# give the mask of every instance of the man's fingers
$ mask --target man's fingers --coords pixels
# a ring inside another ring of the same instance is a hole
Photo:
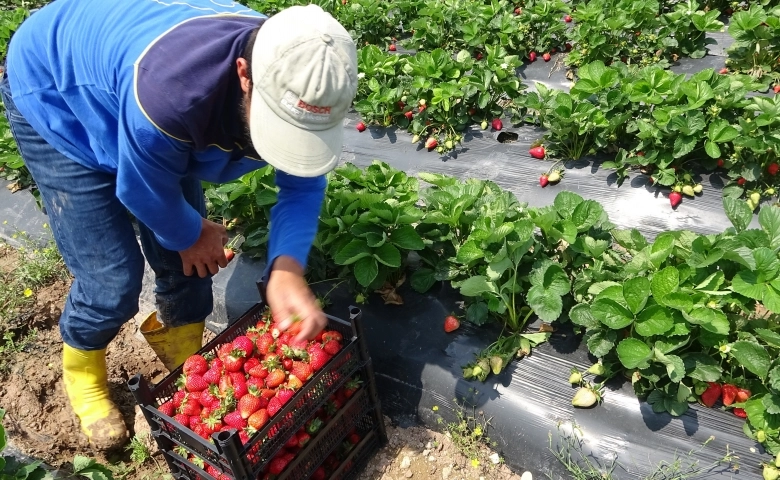
[[[327,324],[327,320],[325,316],[322,312],[313,312],[303,321],[301,330],[296,339],[301,340],[309,340],[313,338],[323,330]]]
[[[216,275],[219,271],[219,265],[215,262],[212,261],[207,264],[209,272],[213,275]]]
[[[206,265],[202,263],[198,263],[197,265],[196,263],[197,272],[200,278],[205,278],[207,275],[207,269]]]

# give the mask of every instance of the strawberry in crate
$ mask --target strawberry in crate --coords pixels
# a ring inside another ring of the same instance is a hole
[[[266,309],[259,321],[242,335],[217,347],[214,353],[189,357],[183,365],[181,377],[177,381],[178,390],[171,399],[161,404],[158,409],[209,442],[213,433],[237,429],[242,443],[246,443],[281,411],[297,392],[343,348],[343,337],[338,331],[324,330],[311,341],[297,341],[295,327],[283,332],[278,329],[270,310]],[[274,429],[270,436],[279,430]]]

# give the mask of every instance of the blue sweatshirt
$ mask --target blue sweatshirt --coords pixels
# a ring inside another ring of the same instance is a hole
[[[183,198],[179,180],[188,175],[211,182],[226,182],[266,165],[248,145],[238,103],[242,94],[236,70],[236,60],[242,52],[253,29],[266,17],[237,3],[200,0],[57,0],[42,8],[22,24],[9,45],[7,69],[13,100],[28,122],[52,146],[71,159],[91,169],[117,175],[117,196],[130,212],[153,231],[163,247],[179,252],[193,245],[201,234],[201,216]],[[277,204],[272,208],[268,265],[279,255],[292,255],[304,268],[316,230],[326,184],[325,176],[310,178],[295,177],[276,170],[276,182],[280,190]]]

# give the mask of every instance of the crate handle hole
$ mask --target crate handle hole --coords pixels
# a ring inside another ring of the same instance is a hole
[[[128,384],[130,388],[133,388],[138,387],[140,380],[139,376],[134,376],[128,380]]]
[[[223,432],[219,432],[216,436],[218,441],[225,442],[229,439],[231,435],[231,431],[221,431]]]

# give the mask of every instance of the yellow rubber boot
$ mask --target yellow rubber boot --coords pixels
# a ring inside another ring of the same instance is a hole
[[[72,408],[80,420],[82,430],[88,438],[91,445],[102,450],[108,450],[122,445],[128,440],[128,432],[122,416],[115,404],[110,400],[107,382],[106,362],[105,358],[106,350],[82,351],[64,344],[63,353],[63,375],[65,388]]]
[[[172,371],[180,365],[190,356],[196,353],[202,346],[202,340],[206,321],[177,327],[164,327],[157,318],[156,312],[152,312],[141,324],[140,331],[168,370]]]

